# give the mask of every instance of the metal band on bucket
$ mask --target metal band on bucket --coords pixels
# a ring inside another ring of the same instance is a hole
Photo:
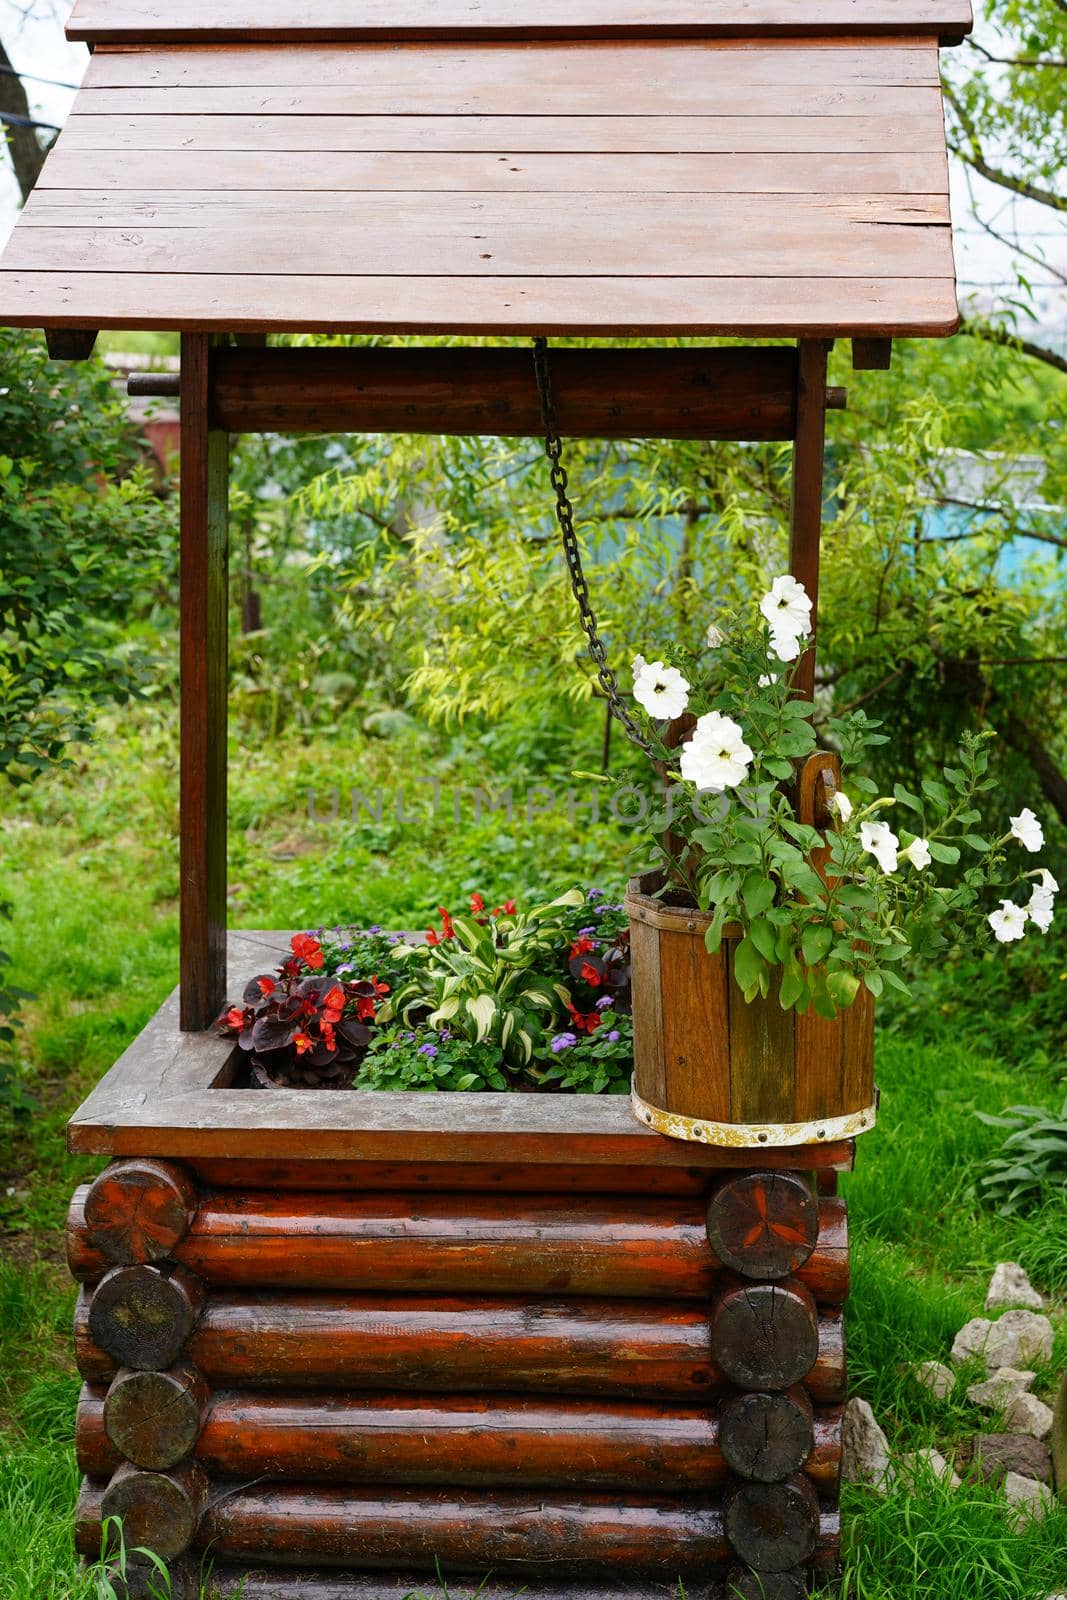
[[[731,1148],[763,1148],[796,1146],[831,1142],[854,1137],[869,1130],[875,1125],[878,1106],[878,1093],[867,1108],[844,1115],[816,1120],[778,1124],[743,1124],[718,1122],[664,1110],[647,1103],[631,1083],[631,1104],[638,1121],[663,1135],[684,1141]]]

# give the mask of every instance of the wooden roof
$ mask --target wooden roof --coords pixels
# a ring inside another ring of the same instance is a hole
[[[173,0],[78,0],[70,33],[96,42],[82,90],[0,263],[0,323],[82,327],[639,335],[947,334],[957,321],[937,40],[969,26],[969,7],[958,0],[485,0]]]

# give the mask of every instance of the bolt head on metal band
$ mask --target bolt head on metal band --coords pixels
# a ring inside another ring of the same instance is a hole
[[[755,1149],[776,1148],[829,1143],[857,1136],[875,1127],[878,1105],[877,1093],[873,1102],[864,1109],[834,1117],[790,1123],[772,1124],[724,1123],[663,1110],[644,1100],[632,1084],[631,1089],[631,1105],[637,1120],[654,1131],[672,1138],[714,1147]]]

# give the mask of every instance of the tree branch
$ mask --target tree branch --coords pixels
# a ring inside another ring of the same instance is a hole
[[[977,323],[965,317],[960,323],[959,334],[1018,349],[1023,353],[1063,373],[1067,373],[1067,358],[1046,347],[1025,339],[1010,331],[989,324]]]
[[[1067,68],[1067,60],[1056,58],[1028,57],[1002,57],[995,55],[972,37],[966,40],[967,46],[979,52],[989,63],[1011,67],[1032,68],[1046,68],[1058,70]]]
[[[5,135],[0,135],[0,143],[5,137],[23,202],[28,198],[40,173],[45,157],[45,152],[37,137],[36,129],[30,125],[23,126],[16,122],[5,126]],[[25,86],[12,65],[2,42],[0,43],[0,111],[25,120],[28,125],[33,121]]]
[[[975,129],[950,85],[943,83],[944,98],[951,106],[965,135],[970,148],[969,153],[958,145],[950,142],[952,152],[990,182],[1058,211],[1067,211],[1067,199],[1051,190],[1014,176],[990,165],[985,157]]]

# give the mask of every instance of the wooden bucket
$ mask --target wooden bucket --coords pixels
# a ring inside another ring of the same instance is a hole
[[[703,940],[713,915],[653,897],[663,876],[651,873],[630,881],[625,903],[631,926],[635,1065],[632,1100],[638,1120],[668,1136],[714,1145],[755,1148],[823,1143],[869,1131],[876,1121],[876,1095],[873,1079],[873,1000],[863,988],[852,1006],[832,1020],[780,1008],[774,985],[768,997],[747,1004],[731,970],[742,929],[728,924],[719,953],[710,955]]]

